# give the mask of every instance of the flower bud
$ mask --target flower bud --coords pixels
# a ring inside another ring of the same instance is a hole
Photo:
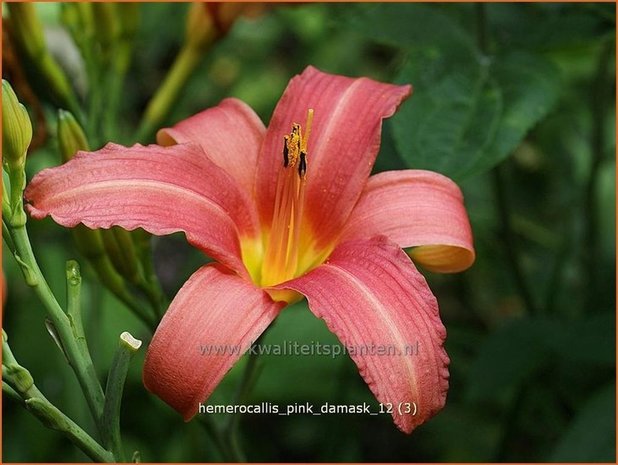
[[[3,144],[2,149],[3,159],[8,163],[11,168],[18,168],[24,166],[26,152],[30,144],[32,137],[32,125],[27,110],[18,100],[11,86],[7,81],[2,80],[2,114]]]
[[[119,16],[120,24],[120,34],[122,38],[132,39],[137,34],[139,27],[140,11],[140,7],[139,3],[131,2],[125,3],[117,3],[116,6]]]
[[[73,40],[78,47],[85,60],[91,59],[93,44],[95,33],[94,17],[91,3],[81,2],[63,2],[61,6],[61,19],[63,24],[70,33]]]
[[[103,240],[103,232],[109,233],[109,231],[92,230],[81,224],[71,230],[73,240],[79,252],[85,257],[95,270],[101,282],[114,294],[121,300],[126,303],[130,303],[132,300],[131,294],[129,293],[124,280],[115,269],[106,251]]]
[[[187,46],[195,50],[204,51],[208,48],[217,36],[218,32],[213,15],[211,15],[205,3],[198,2],[190,5],[187,15],[186,32],[186,42]]]
[[[136,286],[144,281],[143,275],[135,246],[131,237],[131,233],[119,227],[115,226],[108,230],[104,231],[102,236],[106,252],[118,273]]]
[[[46,47],[44,38],[42,25],[36,13],[35,5],[32,3],[18,2],[7,5],[9,10],[12,27],[12,31],[18,41],[30,57],[37,58],[46,52]]]
[[[92,5],[95,21],[95,26],[98,38],[103,47],[103,53],[109,52],[105,49],[115,43],[120,32],[120,27],[117,7],[117,3],[99,2],[93,2]]]
[[[37,15],[34,3],[10,2],[7,6],[10,16],[11,32],[16,44],[23,55],[24,61],[37,77],[37,80],[46,84],[41,89],[52,101],[60,106],[71,109],[75,113],[79,112],[79,105],[71,84],[64,72],[48,50],[43,32],[43,26]]]
[[[83,130],[77,121],[71,113],[63,110],[59,110],[58,115],[58,120],[57,133],[59,148],[63,162],[67,162],[69,160],[80,150],[89,150],[89,145]]]

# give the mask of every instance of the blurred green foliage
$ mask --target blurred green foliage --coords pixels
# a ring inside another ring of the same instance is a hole
[[[455,177],[463,189],[474,232],[478,260],[471,270],[456,276],[426,275],[439,301],[448,336],[446,344],[451,361],[451,384],[446,409],[410,436],[402,435],[386,416],[308,416],[244,415],[240,424],[241,441],[250,461],[615,461],[615,6],[611,4],[551,4],[343,4],[271,5],[258,18],[237,20],[229,34],[212,48],[191,77],[168,118],[168,125],[233,95],[247,101],[266,122],[289,78],[311,63],[324,71],[413,84],[416,91],[392,120],[386,122],[376,170],[425,167]],[[40,304],[26,286],[5,247],[3,266],[9,289],[3,322],[17,357],[32,372],[42,392],[89,431],[94,432],[79,386],[45,329]],[[127,448],[140,451],[143,461],[220,461],[216,448],[197,420],[185,425],[177,414],[145,390],[141,382],[142,351],[132,363],[122,408],[122,428]],[[247,402],[376,403],[350,359],[343,357],[261,357],[261,374]],[[165,76],[183,40],[187,4],[140,4],[140,24],[117,124],[119,142],[132,143],[143,110]],[[95,364],[104,380],[119,333],[126,330],[147,341],[150,332],[96,281],[95,274],[84,265],[85,322]],[[66,440],[44,428],[21,407],[3,402],[3,461],[81,461],[87,459]],[[36,254],[55,294],[64,303],[64,261],[79,257],[66,231],[47,220],[28,222]],[[155,239],[155,266],[169,298],[206,258],[185,244],[183,235]],[[288,341],[336,343],[336,339],[302,302],[284,311],[266,337],[266,344]],[[56,141],[52,138],[29,156],[28,176],[60,162]],[[243,361],[231,371],[212,397],[211,403],[228,403],[243,370]],[[60,29],[57,4],[37,5],[50,34]],[[44,104],[47,126],[55,127],[56,107]],[[74,84],[84,79],[79,63],[69,71]]]

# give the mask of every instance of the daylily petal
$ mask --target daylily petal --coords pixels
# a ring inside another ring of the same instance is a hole
[[[257,216],[247,197],[226,173],[211,162],[196,144],[184,144],[166,148],[153,145],[146,147],[138,145],[128,148],[112,143],[100,150],[92,153],[79,152],[71,161],[59,167],[45,170],[36,175],[26,190],[25,197],[29,201],[28,210],[33,217],[39,219],[49,215],[59,224],[70,228],[81,222],[91,228],[108,228],[115,225],[131,230],[140,227],[154,234],[161,235],[184,231],[190,243],[236,271],[247,275],[241,259],[239,236],[254,237],[258,235]]]
[[[382,120],[392,115],[403,99],[410,95],[412,86],[398,86],[380,83],[367,78],[351,78],[323,73],[309,66],[303,73],[290,81],[274,112],[259,155],[256,182],[256,195],[260,214],[263,224],[269,225],[272,220],[277,174],[282,164],[283,136],[290,132],[293,122],[304,124],[308,109],[314,109],[313,125],[308,144],[307,167],[307,186],[304,216],[313,233],[314,244],[319,248],[331,242],[344,223],[363,190],[379,149]]]
[[[199,403],[206,400],[227,372],[279,313],[282,305],[273,302],[265,292],[238,276],[227,273],[224,268],[215,265],[203,267],[193,274],[180,290],[163,318],[148,349],[144,365],[143,380],[146,387],[178,411],[187,422],[198,412]]]
[[[346,347],[360,372],[379,402],[393,404],[393,418],[400,429],[408,433],[432,416],[444,406],[448,385],[448,357],[442,346],[446,333],[439,316],[437,303],[422,275],[415,269],[409,258],[397,245],[392,243],[383,235],[372,239],[351,241],[339,244],[327,262],[303,276],[277,287],[299,291],[307,297],[311,311],[326,322],[329,329],[335,333]]]
[[[250,107],[240,100],[233,98],[227,98],[217,106],[201,112],[180,122],[171,128],[161,129],[157,135],[157,140],[160,145],[167,146],[177,143],[195,142],[201,146],[207,156],[217,165],[225,170],[231,176],[249,193],[253,192],[255,173],[258,153],[266,130],[261,120]]]
[[[442,272],[458,272],[467,269],[474,261],[475,255],[470,224],[463,201],[463,196],[458,186],[448,178],[437,173],[421,170],[406,170],[379,173],[370,178],[344,229],[342,240],[372,237],[377,234],[384,234],[403,248],[415,247],[410,253],[413,259],[431,271]]]

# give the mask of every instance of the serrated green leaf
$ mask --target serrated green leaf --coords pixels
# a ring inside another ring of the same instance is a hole
[[[400,154],[410,167],[435,170],[458,180],[487,170],[506,158],[517,146],[534,125],[547,114],[557,99],[560,89],[560,80],[556,67],[542,57],[527,53],[515,53],[489,61],[485,60],[464,60],[442,53],[434,56],[426,52],[413,53],[399,77],[399,82],[411,82],[415,87],[414,95],[393,119],[394,136]]]

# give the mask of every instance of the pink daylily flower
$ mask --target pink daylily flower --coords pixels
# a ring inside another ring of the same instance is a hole
[[[306,296],[309,307],[347,347],[395,347],[399,354],[386,356],[378,351],[350,350],[351,356],[379,403],[416,405],[416,409],[393,409],[394,422],[407,434],[444,407],[448,385],[448,357],[443,347],[446,331],[440,320],[437,303],[426,282],[402,248],[411,248],[414,261],[435,272],[456,272],[468,268],[474,260],[471,229],[460,190],[450,179],[436,173],[419,170],[392,171],[369,176],[380,146],[382,119],[392,116],[401,102],[411,94],[411,87],[327,74],[310,67],[289,82],[267,129],[249,106],[232,97],[157,134],[158,145],[125,147],[113,143],[93,153],[80,153],[65,165],[38,173],[25,192],[32,218],[51,217],[66,228],[82,223],[91,228],[118,226],[131,230],[140,227],[158,236],[183,231],[190,243],[219,262],[199,268],[179,291],[162,320],[149,347],[143,373],[145,386],[182,414],[189,421],[242,353],[201,354],[200,345],[249,347],[287,304]],[[418,345],[418,353],[408,350]]]

